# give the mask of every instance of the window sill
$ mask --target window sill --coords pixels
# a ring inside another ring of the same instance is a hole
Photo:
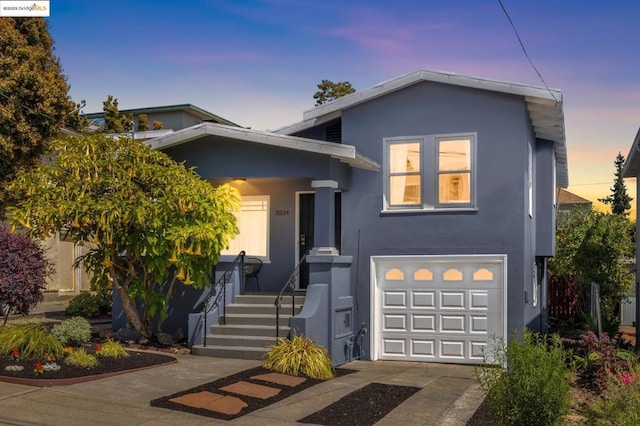
[[[478,208],[474,207],[462,207],[460,208],[448,208],[426,209],[404,209],[382,210],[380,215],[412,214],[436,214],[459,213],[474,213],[478,211]]]

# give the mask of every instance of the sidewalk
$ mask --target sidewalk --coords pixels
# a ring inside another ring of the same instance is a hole
[[[419,391],[381,420],[377,425],[465,425],[484,398],[474,382],[474,367],[463,365],[381,361],[353,361],[342,366],[359,372],[333,379],[317,385],[276,403],[231,421],[226,421],[149,406],[150,401],[260,365],[260,361],[202,357],[191,355],[177,355],[177,363],[103,379],[67,386],[41,388],[0,382],[0,425],[59,425],[63,426],[82,425],[169,425],[182,424],[195,425],[232,423],[242,425],[289,425],[371,382],[421,387]],[[61,309],[57,301],[43,303],[31,312],[30,317]]]

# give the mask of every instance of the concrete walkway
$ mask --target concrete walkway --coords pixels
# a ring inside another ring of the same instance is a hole
[[[258,365],[258,361],[200,357],[192,355],[177,355],[178,363],[93,381],[68,386],[41,388],[0,382],[0,425],[133,425],[218,424],[233,423],[243,425],[289,425],[371,382],[422,387],[419,391],[381,420],[378,425],[464,425],[482,401],[482,395],[473,382],[474,369],[470,366],[384,361],[380,362],[354,361],[342,366],[360,371],[324,382],[276,403],[229,422],[150,406],[148,401],[212,381]]]
[[[151,400],[191,388],[260,365],[260,361],[203,357],[191,355],[176,355],[177,363],[103,379],[66,386],[43,388],[0,382],[0,425],[59,425],[63,426],[86,425],[177,425],[232,424],[269,426],[295,424],[297,420],[323,408],[346,395],[372,382],[421,387],[419,391],[381,420],[377,425],[465,425],[484,398],[474,381],[474,367],[461,365],[384,361],[353,361],[342,366],[359,372],[326,381],[266,407],[230,421],[226,421],[150,406]],[[64,309],[67,301],[48,301],[36,307],[27,318],[43,317],[46,312]]]

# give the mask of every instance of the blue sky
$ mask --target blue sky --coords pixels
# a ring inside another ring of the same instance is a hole
[[[191,103],[244,126],[260,129],[273,129],[301,120],[303,110],[313,107],[313,95],[320,80],[349,81],[358,90],[419,69],[442,70],[528,84],[543,85],[526,58],[497,0],[413,0],[399,1],[351,0],[177,1],[128,1],[88,2],[84,0],[51,0],[50,29],[75,101],[86,100],[85,112],[100,111],[108,93],[118,97],[121,109],[184,103]],[[571,191],[591,199],[608,195],[613,179],[613,162],[619,150],[626,156],[640,124],[640,2],[633,0],[600,1],[536,0],[503,0],[530,56],[549,86],[563,90]],[[628,182],[629,191],[635,196],[635,184]]]

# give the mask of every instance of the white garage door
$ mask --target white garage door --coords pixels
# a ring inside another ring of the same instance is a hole
[[[372,359],[443,362],[473,364],[481,363],[483,359],[483,349],[493,344],[495,338],[504,338],[506,331],[506,255],[426,256],[375,256],[371,258],[372,284],[372,331],[371,335]]]

